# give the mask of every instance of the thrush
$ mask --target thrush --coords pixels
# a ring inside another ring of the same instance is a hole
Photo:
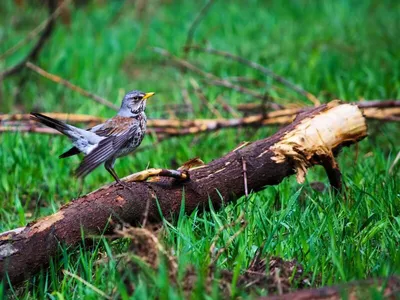
[[[121,107],[116,116],[103,123],[88,129],[82,129],[38,113],[31,113],[31,119],[55,129],[68,137],[72,142],[74,146],[64,153],[59,156],[59,158],[64,158],[83,153],[85,156],[74,174],[79,177],[84,177],[104,162],[105,168],[113,177],[117,183],[122,183],[114,170],[114,166],[116,158],[126,155],[136,149],[141,143],[145,135],[147,118],[145,112],[147,99],[154,95],[154,93],[146,93],[135,90],[126,94],[123,99]]]

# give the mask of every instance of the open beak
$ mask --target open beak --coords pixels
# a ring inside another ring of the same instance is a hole
[[[142,98],[143,100],[147,99],[151,97],[156,93],[152,92],[148,92],[150,93],[145,93],[144,97]]]

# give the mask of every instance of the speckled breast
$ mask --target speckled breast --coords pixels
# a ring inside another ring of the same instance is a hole
[[[145,135],[146,129],[146,125],[147,119],[145,114],[143,114],[138,116],[139,125],[138,130],[134,133],[133,137],[129,140],[127,142],[117,153],[116,156],[118,157],[126,155],[135,150],[141,143]]]

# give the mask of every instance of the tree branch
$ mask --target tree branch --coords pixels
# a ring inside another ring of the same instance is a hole
[[[48,27],[50,22],[58,17],[62,12],[65,7],[69,4],[71,0],[64,0],[59,6],[49,17],[30,32],[26,35],[26,37],[0,55],[0,60],[2,60],[14,53],[23,46],[30,41],[39,35],[42,31]]]
[[[256,92],[252,90],[239,85],[234,84],[229,81],[225,79],[217,80],[207,80],[209,79],[205,80],[210,84],[212,85],[224,87],[231,89],[243,94],[265,101],[267,97],[264,95]],[[261,105],[265,108],[271,108],[275,110],[278,110],[283,108],[283,106],[273,102],[267,101]]]
[[[355,104],[360,108],[364,109],[371,108],[391,108],[400,107],[400,100],[396,99],[389,99],[387,100],[364,100],[356,102],[351,102]],[[262,108],[262,104],[258,103],[242,103],[237,106],[237,110],[248,113],[253,113],[261,110]]]
[[[49,17],[45,27],[40,37],[35,45],[25,58],[15,65],[4,71],[0,74],[0,81],[7,77],[14,75],[22,70],[25,66],[26,62],[31,61],[29,60],[35,61],[38,56],[42,48],[47,40],[50,36],[54,28],[55,20],[58,15],[56,12],[57,0],[47,0],[48,4],[49,13]],[[63,4],[60,5],[63,6]]]
[[[76,85],[75,85],[68,81],[56,75],[50,73],[37,66],[30,62],[26,62],[26,66],[30,69],[44,77],[52,81],[60,84],[78,93],[95,101],[96,102],[106,106],[116,111],[120,108],[107,100]]]
[[[211,73],[202,70],[184,59],[179,58],[173,55],[165,49],[155,47],[151,49],[157,53],[161,55],[170,59],[173,63],[177,65],[193,72],[199,75],[204,77],[208,83],[218,86],[222,86],[236,91],[253,97],[258,99],[265,100],[266,96],[253,91],[240,85],[234,84],[226,79],[221,78]],[[275,102],[268,101],[266,106],[275,109],[280,109],[283,107]]]
[[[210,132],[228,128],[247,127],[255,127],[273,125],[286,125],[292,122],[298,114],[314,108],[305,107],[300,109],[284,109],[270,112],[263,114],[257,114],[241,118],[221,119],[196,119],[192,120],[166,119],[149,119],[147,125],[149,133],[154,133],[161,137],[183,136],[188,135]],[[362,109],[364,116],[370,120],[395,121],[400,121],[400,100],[375,101],[370,104],[366,101],[351,103]],[[56,130],[39,125],[30,121],[29,114],[13,114],[9,115],[0,115],[0,132],[30,132],[48,134],[59,134]],[[44,113],[53,118],[66,121],[71,124],[84,123],[88,128],[104,122],[104,118],[87,115],[83,115],[59,113]]]
[[[204,18],[214,2],[214,0],[208,0],[207,2],[200,11],[197,15],[190,27],[187,36],[186,42],[184,48],[186,55],[189,51],[191,47],[192,42],[195,31],[202,20]]]
[[[73,247],[81,242],[81,229],[88,236],[101,232],[106,228],[111,231],[114,224],[121,222],[136,224],[140,223],[146,211],[147,222],[157,222],[161,220],[160,211],[165,218],[169,219],[174,215],[179,214],[182,202],[185,198],[185,210],[188,214],[198,207],[207,208],[210,201],[215,209],[219,209],[225,203],[232,201],[245,194],[243,175],[243,158],[246,162],[247,185],[250,191],[257,192],[269,185],[279,184],[284,178],[296,172],[298,180],[302,181],[308,168],[322,163],[322,157],[331,156],[343,147],[357,142],[366,136],[366,124],[361,112],[356,106],[334,102],[300,114],[293,123],[268,138],[245,145],[206,165],[192,168],[186,172],[190,179],[182,180],[162,177],[158,177],[150,182],[126,182],[130,189],[124,189],[118,184],[99,190],[77,199],[62,207],[57,213],[30,223],[24,228],[0,234],[0,280],[4,279],[7,273],[11,283],[18,283],[32,275],[48,264],[50,257],[58,256],[60,243]]]
[[[244,58],[240,56],[234,55],[230,53],[210,48],[205,48],[197,46],[192,46],[189,48],[199,51],[213,54],[224,57],[224,58],[228,58],[248,66],[263,73],[265,75],[270,77],[301,95],[304,96],[311,101],[316,105],[320,104],[319,100],[311,93],[296,85],[291,82],[283,77],[275,73],[271,70],[259,64]]]

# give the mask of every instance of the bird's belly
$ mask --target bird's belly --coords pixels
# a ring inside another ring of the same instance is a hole
[[[128,141],[127,142],[116,154],[117,157],[124,156],[135,150],[141,143],[144,137],[144,133],[137,133],[133,138]]]

